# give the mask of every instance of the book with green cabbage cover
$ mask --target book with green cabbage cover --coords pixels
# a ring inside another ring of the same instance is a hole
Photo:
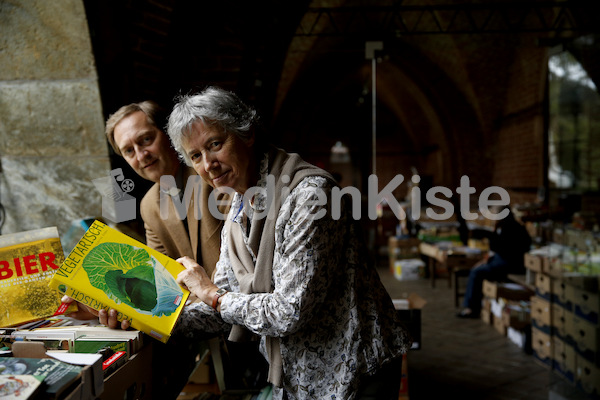
[[[132,327],[166,343],[189,295],[188,291],[177,284],[176,275],[185,268],[174,260],[117,230],[95,220],[53,276],[49,283],[51,287],[85,305],[97,310],[113,308],[118,311],[118,321],[128,319]]]

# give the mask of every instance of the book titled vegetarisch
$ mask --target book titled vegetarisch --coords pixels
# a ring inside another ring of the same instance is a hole
[[[121,321],[125,319],[129,320],[133,328],[143,332],[163,342],[167,342],[189,295],[176,281],[176,275],[185,268],[174,260],[119,231],[95,220],[53,276],[49,283],[51,287],[85,305],[97,310],[113,308],[118,311],[117,319]]]

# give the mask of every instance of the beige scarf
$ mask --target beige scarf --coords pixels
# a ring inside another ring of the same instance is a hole
[[[243,239],[243,234],[238,223],[233,223],[228,219],[225,224],[225,228],[228,235],[229,255],[235,275],[240,285],[241,293],[269,293],[273,291],[272,282],[272,266],[274,254],[276,218],[285,199],[281,194],[283,188],[287,186],[290,190],[285,193],[290,193],[301,180],[308,176],[321,176],[335,182],[329,173],[304,161],[296,154],[289,154],[280,149],[271,148],[268,158],[270,164],[268,173],[275,177],[275,195],[267,199],[268,217],[253,218],[250,225],[249,240],[249,246],[257,256],[255,265]],[[269,365],[268,381],[278,387],[282,386],[283,369],[279,337],[266,337],[266,343]],[[251,339],[252,334],[242,326],[234,325],[229,336],[230,341],[243,341]],[[289,183],[282,182],[281,176],[286,176],[290,178]]]

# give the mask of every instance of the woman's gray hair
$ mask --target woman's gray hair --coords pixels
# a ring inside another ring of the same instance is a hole
[[[233,133],[245,141],[251,137],[258,118],[255,110],[244,103],[238,96],[231,92],[217,87],[208,87],[198,94],[177,96],[176,103],[168,119],[167,132],[174,147],[187,165],[191,166],[191,160],[182,147],[183,138],[190,133],[195,122],[200,121],[206,125],[217,128],[222,132]]]

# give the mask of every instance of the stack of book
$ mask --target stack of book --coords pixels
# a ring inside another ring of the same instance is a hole
[[[0,398],[8,393],[21,399],[38,397],[55,399],[75,396],[79,398],[97,398],[102,394],[104,380],[138,353],[151,337],[166,343],[189,295],[188,291],[177,284],[176,275],[185,268],[175,261],[99,221],[95,221],[65,259],[56,227],[0,236],[0,365]],[[67,315],[82,305],[95,309],[117,309],[119,320],[128,319],[132,328],[128,330],[113,329],[100,325],[97,320],[81,321]],[[61,303],[61,297],[66,294],[77,301],[69,304]],[[89,394],[76,393],[87,389]]]
[[[51,358],[9,357],[1,357],[0,362],[0,398],[28,399],[33,398],[42,392],[46,393],[42,398],[57,399],[63,398],[81,382],[81,377],[84,367],[64,362]]]

